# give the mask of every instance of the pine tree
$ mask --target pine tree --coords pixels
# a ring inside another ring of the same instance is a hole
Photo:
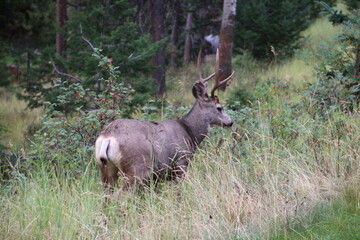
[[[60,90],[53,85],[60,78],[68,83],[80,81],[85,88],[96,88],[99,92],[104,90],[101,81],[103,73],[98,71],[97,62],[92,56],[95,48],[102,49],[102,53],[112,61],[113,65],[118,66],[123,80],[135,90],[134,104],[139,104],[146,98],[154,94],[152,80],[149,76],[152,69],[149,63],[151,58],[160,47],[163,42],[151,43],[149,34],[140,35],[134,20],[136,10],[125,0],[98,1],[94,0],[83,0],[67,5],[67,18],[62,29],[66,38],[66,49],[62,50],[63,54],[55,54],[55,32],[52,31],[52,40],[48,41],[46,46],[40,49],[41,54],[32,60],[31,64],[37,72],[29,71],[22,84],[26,91],[21,97],[28,101],[30,107],[39,107],[44,101],[57,102],[56,97]],[[55,3],[53,3],[52,13],[55,14]],[[66,56],[64,59],[61,55]]]
[[[302,0],[298,1],[284,0],[246,0],[242,1],[238,1],[238,9],[235,37],[235,47],[238,53],[244,51],[248,51],[255,57],[259,59],[267,59],[272,55],[271,46],[280,57],[292,55],[294,49],[300,46],[301,41],[300,33],[307,28],[312,21],[317,15],[316,11],[320,11],[318,5],[312,0]],[[333,3],[335,1],[331,0],[327,2]]]

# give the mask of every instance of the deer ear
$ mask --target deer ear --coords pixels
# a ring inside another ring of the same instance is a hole
[[[195,99],[206,99],[207,97],[207,83],[203,84],[203,83],[196,82],[198,83],[195,83],[192,89],[193,97],[194,95]]]

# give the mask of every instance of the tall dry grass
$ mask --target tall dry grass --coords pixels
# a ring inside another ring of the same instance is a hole
[[[114,198],[106,202],[95,163],[84,155],[84,160],[89,163],[81,176],[73,173],[67,159],[59,159],[56,172],[52,164],[41,158],[35,160],[37,164],[33,172],[24,174],[14,172],[14,182],[8,186],[12,189],[2,189],[1,206],[1,239],[36,239],[40,238],[61,239],[247,239],[271,239],[274,232],[301,222],[305,222],[309,214],[320,204],[328,204],[340,197],[349,185],[359,190],[360,168],[359,164],[360,150],[358,141],[360,134],[358,115],[348,116],[339,116],[343,121],[343,129],[351,129],[338,138],[338,128],[331,119],[321,125],[323,134],[318,138],[309,126],[292,145],[285,144],[283,140],[272,137],[267,130],[266,126],[262,125],[253,134],[243,129],[217,130],[204,143],[191,163],[187,176],[181,184],[165,182],[154,188],[144,188],[131,192],[116,191]],[[302,123],[305,127],[312,124],[305,119]],[[243,134],[240,142],[237,134]],[[265,113],[257,115],[265,118]],[[261,121],[266,123],[266,118]]]
[[[34,110],[27,109],[27,105],[25,101],[18,100],[15,93],[10,89],[0,88],[0,123],[6,128],[7,132],[2,135],[1,143],[7,147],[8,147],[11,152],[11,149],[18,149],[23,148],[27,145],[29,128],[36,127],[40,123],[39,118],[43,113],[42,109],[32,109]]]

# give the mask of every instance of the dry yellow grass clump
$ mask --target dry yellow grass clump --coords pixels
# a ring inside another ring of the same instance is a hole
[[[14,92],[1,88],[0,89],[0,123],[6,128],[7,132],[2,136],[1,143],[6,146],[10,148],[14,148],[25,147],[27,139],[26,138],[26,134],[31,126],[39,125],[39,118],[42,114],[42,109],[32,109],[34,110],[27,109],[27,105],[25,101],[18,100]]]

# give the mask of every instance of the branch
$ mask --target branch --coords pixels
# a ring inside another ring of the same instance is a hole
[[[326,14],[331,14],[335,13],[335,10],[332,8],[326,3],[322,1],[318,2],[317,0],[316,3],[324,8],[328,11]]]
[[[86,39],[83,35],[82,26],[82,24],[80,24],[80,33],[83,40],[87,43],[88,43],[88,44],[96,53],[95,48],[90,41]]]
[[[69,2],[67,2],[67,6],[68,4],[69,6],[77,8],[81,6],[78,4],[73,3]]]
[[[95,51],[95,48],[89,40],[88,40],[81,34],[82,39],[86,42],[87,42],[90,47]]]
[[[52,60],[51,62],[52,64],[56,73],[62,76],[64,76],[72,78],[76,80],[81,83],[84,82],[79,78],[74,76],[66,73],[60,72],[59,70],[53,62]]]

